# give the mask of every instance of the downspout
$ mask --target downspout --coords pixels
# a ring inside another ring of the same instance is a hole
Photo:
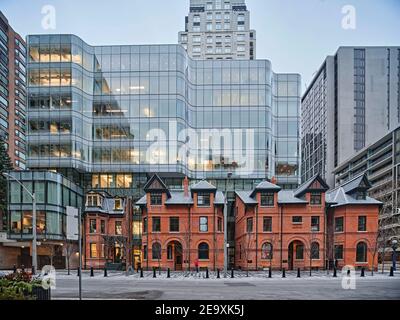
[[[282,271],[283,267],[283,233],[283,206],[281,206],[280,209],[280,268]]]
[[[258,206],[256,206],[255,209],[256,225],[256,245],[255,249],[256,253],[256,262],[255,266],[256,268],[256,272],[258,269]]]
[[[146,257],[146,269],[149,270],[149,258],[150,260],[149,251],[149,219],[148,215],[147,204],[144,208],[145,212],[146,222],[146,233],[147,241],[146,252],[147,250]]]
[[[214,215],[213,219],[213,223],[214,235],[213,233],[214,242],[213,246],[214,246],[213,264],[214,272],[216,269],[216,253],[217,255],[216,246],[216,231],[217,233],[216,226],[216,208],[214,204],[213,216]]]
[[[188,216],[189,224],[188,228],[189,232],[188,239],[188,270],[190,273],[191,259],[191,225],[191,209],[189,204],[188,206]]]

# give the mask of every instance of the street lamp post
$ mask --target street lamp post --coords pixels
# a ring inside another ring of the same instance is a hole
[[[36,199],[35,194],[33,191],[32,193],[17,179],[11,175],[7,173],[3,173],[3,176],[12,180],[16,181],[26,192],[32,199],[32,233],[33,237],[32,242],[32,274],[35,274],[37,269],[37,244],[36,215]]]
[[[396,251],[398,246],[398,240],[396,239],[392,239],[391,243],[392,245],[392,251],[393,249],[392,256],[392,261],[393,271],[396,271],[396,267],[397,253]]]
[[[227,199],[229,182],[232,175],[231,171],[227,175],[227,183],[225,192],[224,207],[224,275],[225,279],[227,277],[228,263],[228,248],[229,248],[227,232],[228,232],[228,213],[227,211],[228,201]]]

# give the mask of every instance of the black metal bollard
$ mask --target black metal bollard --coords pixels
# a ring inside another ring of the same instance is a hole
[[[143,276],[143,268],[140,268],[140,278],[143,278],[144,274]]]
[[[351,269],[347,270],[347,276],[350,276],[351,273],[350,270]]]
[[[272,278],[272,270],[270,267],[268,273],[268,278]]]
[[[300,278],[301,276],[300,272],[300,268],[298,268],[297,271],[297,278]]]
[[[221,278],[220,277],[220,271],[221,270],[217,269],[217,279]]]
[[[167,271],[167,278],[170,278],[170,268],[168,268]]]
[[[21,265],[21,272],[25,272],[25,266],[23,265]]]
[[[80,276],[80,269],[78,267],[77,272],[77,276]]]
[[[334,268],[333,275],[333,277],[337,277],[337,270],[338,269]]]
[[[209,276],[209,271],[207,266],[206,271],[206,277],[208,280]]]
[[[14,274],[17,273],[17,268],[15,264],[13,267],[13,272]]]
[[[107,268],[105,266],[104,271],[104,277],[107,277],[108,276],[107,272]]]
[[[283,268],[282,273],[282,278],[286,278],[286,275],[285,268]]]
[[[156,278],[156,269],[157,268],[153,267],[153,278]]]
[[[36,273],[35,267],[33,266],[32,265],[31,271],[32,275],[35,275]]]
[[[90,269],[90,277],[94,277],[94,271],[92,266]]]
[[[390,273],[389,276],[392,277],[394,276],[394,270],[393,265],[390,269]]]
[[[234,270],[232,267],[231,272],[231,278],[234,278]]]
[[[362,268],[361,271],[361,277],[365,277],[365,268]]]

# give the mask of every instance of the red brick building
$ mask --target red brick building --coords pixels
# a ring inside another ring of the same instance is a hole
[[[164,269],[169,268],[173,270],[193,269],[198,261],[199,268],[207,268],[211,270],[222,269],[224,264],[224,232],[223,209],[225,201],[223,194],[216,187],[205,181],[200,182],[190,187],[187,178],[183,181],[183,192],[170,191],[158,176],[154,175],[144,187],[145,196],[136,203],[142,208],[143,237],[142,235],[143,267],[149,269],[154,267]]]
[[[279,186],[266,181],[259,184],[253,191],[236,191],[236,203],[235,264],[237,268],[254,270],[270,267],[277,269],[324,269],[329,262],[338,266],[351,265],[358,267],[372,268],[377,266],[376,242],[380,202],[366,196],[369,184],[365,176],[360,176],[333,190],[329,191],[325,182],[317,175],[302,185],[296,190],[281,190]]]
[[[106,266],[110,269],[124,269],[132,264],[132,228],[129,227],[132,225],[132,201],[128,198],[121,198],[113,197],[103,191],[100,192],[92,191],[87,193],[84,217],[84,226],[83,230],[84,238],[84,268],[103,268]]]

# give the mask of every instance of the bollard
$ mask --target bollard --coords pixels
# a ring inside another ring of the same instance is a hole
[[[394,270],[393,265],[390,269],[390,273],[389,276],[392,277],[394,276]]]
[[[347,270],[347,276],[350,276],[351,274],[350,270],[351,269]]]
[[[220,271],[221,270],[217,269],[217,279],[221,278],[220,277]]]
[[[80,276],[80,269],[78,267],[77,272],[77,276]]]
[[[297,278],[300,278],[301,277],[300,272],[300,268],[298,268],[297,271]]]
[[[17,273],[17,268],[15,264],[13,267],[13,272],[14,274]]]
[[[157,268],[153,267],[153,278],[156,278],[156,269]]]
[[[104,271],[104,277],[107,277],[108,276],[107,272],[107,268],[105,266]]]
[[[285,268],[283,268],[282,273],[282,278],[285,278],[286,277]]]
[[[170,278],[170,268],[168,268],[167,271],[167,278]]]
[[[209,277],[209,271],[207,266],[206,271],[206,279],[210,278]]]
[[[337,270],[335,266],[333,273],[333,277],[337,277]]]
[[[231,278],[234,278],[234,270],[232,267],[231,272]]]
[[[272,278],[272,270],[270,267],[268,273],[268,278]]]
[[[32,275],[35,275],[36,271],[34,266],[32,266],[31,271]]]
[[[365,268],[362,268],[361,271],[361,277],[365,277]]]
[[[140,278],[143,278],[144,274],[143,276],[143,269],[141,266],[140,271]]]
[[[90,277],[94,277],[94,271],[92,266],[90,269]]]
[[[21,265],[21,272],[25,272],[25,266],[23,265]]]

